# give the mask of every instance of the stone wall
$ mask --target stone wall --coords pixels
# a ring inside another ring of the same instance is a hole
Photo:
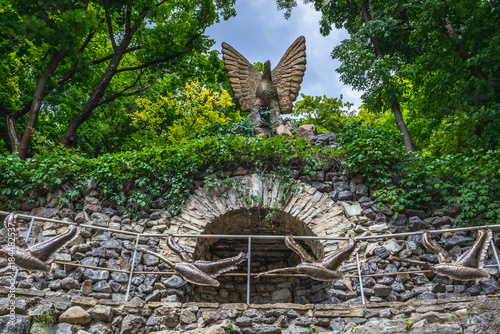
[[[337,173],[319,173],[313,177],[296,173],[294,179],[284,179],[274,174],[234,175],[209,188],[198,182],[178,216],[172,217],[166,208],[167,201],[156,199],[150,207],[144,207],[134,216],[126,213],[126,208],[113,205],[94,190],[90,180],[83,200],[68,203],[59,201],[63,192],[57,191],[35,201],[23,203],[21,213],[67,221],[84,222],[89,225],[139,233],[212,234],[283,234],[351,237],[377,235],[382,237],[361,242],[360,253],[362,275],[386,274],[420,269],[387,258],[392,255],[437,263],[437,258],[423,248],[420,236],[388,238],[391,233],[449,228],[457,225],[457,208],[451,207],[446,211],[406,210],[394,220],[392,211],[385,208],[377,209],[368,188],[358,179],[346,179]],[[129,274],[112,270],[128,270],[131,266],[135,240],[135,236],[83,228],[79,237],[57,256],[56,260],[99,267],[103,269],[88,269],[54,263],[52,274],[20,271],[16,283],[18,288],[27,289],[36,296],[29,303],[35,304],[53,300],[55,295],[76,300],[91,300],[98,305],[115,307],[123,305]],[[390,302],[413,302],[429,300],[436,305],[450,298],[463,298],[493,294],[500,289],[498,267],[486,268],[491,275],[489,279],[468,282],[454,281],[442,276],[428,273],[372,277],[363,277],[364,293],[371,307]],[[358,279],[353,277],[331,283],[319,282],[305,277],[268,277],[251,280],[251,303],[278,303],[315,304],[314,308],[332,304],[347,310],[361,303],[361,291]],[[224,304],[245,302],[246,298],[246,277],[220,276],[221,286],[217,288],[198,287],[187,283],[178,276],[158,274],[134,274],[131,284],[129,299],[131,303],[163,303],[218,302],[224,310]],[[270,243],[254,241],[251,267],[254,272],[297,265],[298,257],[284,246],[282,241],[276,240]],[[179,243],[194,254],[195,259],[212,260],[246,250],[246,240],[179,238]],[[474,235],[466,232],[441,233],[435,238],[454,256],[458,256],[474,242]],[[29,244],[44,241],[64,231],[65,227],[55,223],[36,221]],[[171,270],[155,257],[137,252],[134,271],[150,271],[165,272]],[[318,259],[341,246],[343,242],[329,240],[303,242],[303,246]],[[157,251],[166,248],[159,237],[140,237],[139,245]],[[9,286],[12,275],[5,259],[0,259],[0,285]],[[490,247],[486,261],[488,265],[495,264]],[[84,221],[83,206],[87,205],[90,221]],[[245,273],[247,263],[243,262],[235,272]],[[177,325],[166,327],[179,329],[180,323],[162,315]],[[27,230],[27,222],[19,224],[24,234]],[[149,324],[151,315],[141,315]],[[196,323],[200,324],[200,315],[193,311],[197,317]],[[111,324],[98,324],[94,326],[118,326]],[[5,236],[0,235],[0,243],[4,243]],[[20,302],[28,308],[28,301]],[[353,265],[352,258],[347,265]]]
[[[497,313],[500,308],[500,298],[496,296],[489,296],[405,302],[377,303],[350,306],[314,304],[224,304],[212,303],[122,302],[77,296],[72,297],[60,292],[19,290],[16,310],[15,327],[8,327],[7,298],[0,299],[0,333],[6,333],[10,330],[20,334],[28,333],[125,334],[132,333],[137,334],[150,333],[163,334],[186,333],[199,334],[204,333],[285,334],[309,333],[314,329],[319,333],[345,333],[397,334],[409,333],[445,334],[468,333],[500,333],[500,318]],[[6,296],[8,290],[0,288],[0,297]]]

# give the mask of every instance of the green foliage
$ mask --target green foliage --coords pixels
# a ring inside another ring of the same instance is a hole
[[[194,137],[200,139],[204,138],[208,136],[214,136],[218,137],[231,134],[241,136],[250,137],[255,135],[255,131],[253,125],[250,120],[245,118],[239,121],[235,121],[229,120],[223,123],[216,123],[208,126],[202,131],[195,134]]]
[[[261,62],[254,62],[253,65],[259,72],[263,73],[264,69],[264,64]]]
[[[94,179],[97,183],[97,190],[116,204],[128,207],[130,211],[135,211],[159,198],[172,200],[170,208],[175,214],[199,172],[230,170],[238,166],[253,169],[270,171],[276,168],[285,168],[298,163],[312,171],[318,168],[324,159],[333,154],[330,148],[311,148],[305,139],[290,140],[282,137],[265,138],[227,135],[216,137],[210,136],[181,144],[166,146],[144,146],[140,150],[111,154],[105,154],[95,158],[87,158],[74,152],[62,149],[47,152],[45,156],[38,155],[25,161],[18,158],[16,154],[0,156],[0,195],[6,195],[4,207],[15,208],[18,203],[38,194],[57,189],[65,190],[67,197],[75,198],[75,191],[81,191],[87,179]]]
[[[316,334],[318,333],[316,327],[311,327],[313,328],[307,328],[307,332],[305,333],[310,334]]]
[[[483,106],[477,109],[469,108],[469,113],[459,108],[451,114],[443,118],[440,123],[434,130],[430,139],[429,150],[438,154],[444,155],[449,154],[458,154],[466,150],[485,148],[486,150],[500,147],[500,138],[498,130],[500,127],[500,103],[490,107]]]
[[[393,176],[399,174],[398,163],[405,152],[402,142],[402,135],[396,131],[389,131],[381,128],[366,126],[362,126],[360,121],[348,125],[344,128],[343,133],[339,138],[339,142],[336,148],[339,153],[345,157],[345,166],[348,171],[353,174],[358,174],[367,179],[367,185],[375,188],[389,184]]]
[[[36,334],[40,334],[49,333],[51,332],[50,327],[55,323],[50,310],[47,310],[44,312],[34,316],[32,320],[32,331]],[[36,324],[40,324],[36,327],[34,325]]]
[[[303,174],[313,174],[330,158],[340,157],[346,167],[345,172],[352,175],[361,175],[379,203],[392,209],[397,213],[404,208],[446,209],[450,206],[458,206],[460,210],[457,217],[465,224],[496,224],[500,219],[500,150],[472,150],[466,154],[460,154],[439,156],[420,153],[405,153],[401,134],[397,131],[362,125],[362,121],[346,125],[335,148],[311,147],[305,139],[290,140],[279,136],[271,138],[251,137],[223,133],[231,130],[231,125],[221,129],[214,128],[198,134],[198,138],[183,143],[167,146],[145,141],[138,149],[114,154],[105,154],[95,158],[87,158],[77,153],[55,146],[41,154],[23,161],[14,154],[0,156],[0,197],[4,209],[15,208],[21,201],[32,200],[41,194],[58,189],[64,190],[66,196],[60,200],[60,205],[76,200],[81,196],[86,179],[94,179],[97,183],[97,190],[115,204],[125,206],[131,211],[136,211],[159,198],[169,200],[171,212],[175,213],[201,172],[223,175],[222,171],[231,171],[240,166],[257,172],[274,171],[285,178],[289,176],[291,166],[300,167]],[[215,187],[224,185],[229,179],[218,176],[204,178],[205,185]],[[248,198],[259,206],[261,198]]]
[[[218,123],[223,123],[227,121],[225,114],[231,110],[230,107],[234,105],[231,98],[226,90],[222,89],[220,92],[216,90],[201,86],[199,82],[194,81],[186,83],[184,88],[175,94],[170,93],[168,96],[160,96],[156,101],[152,101],[147,98],[138,98],[136,102],[140,109],[130,114],[133,123],[141,125],[144,129],[147,136],[151,137],[164,135],[170,142],[178,142],[187,140],[196,132],[204,130],[207,126]]]
[[[196,0],[152,3],[140,0],[129,0],[110,3],[100,1],[36,2],[23,0],[9,1],[1,0],[0,13],[2,17],[0,24],[0,78],[4,84],[0,87],[0,121],[8,114],[14,116],[21,135],[26,123],[25,114],[33,98],[36,87],[53,56],[60,51],[64,51],[62,59],[58,62],[45,87],[39,87],[43,90],[41,109],[38,116],[37,129],[41,135],[55,143],[62,142],[67,146],[77,145],[83,152],[95,155],[118,150],[122,141],[137,131],[127,120],[127,110],[134,109],[130,105],[136,95],[141,95],[156,86],[162,86],[168,80],[167,92],[182,87],[187,79],[196,79],[207,86],[228,86],[227,78],[217,51],[209,51],[214,42],[204,35],[205,29],[222,18],[226,19],[235,15],[234,0]],[[0,139],[6,141],[7,137],[3,132]],[[8,146],[0,143],[0,149]],[[74,126],[68,127],[72,120]]]
[[[439,1],[343,1],[303,0],[304,3],[312,3],[321,16],[318,28],[323,35],[328,35],[334,27],[346,29],[350,36],[334,48],[331,56],[341,62],[337,70],[342,82],[364,92],[363,96],[364,108],[373,113],[385,114],[381,117],[385,124],[394,101],[398,101],[416,149],[443,155],[460,153],[471,148],[493,150],[499,147],[500,111],[499,99],[500,93],[500,62],[496,61],[500,46],[500,11],[497,1],[465,0],[451,2]],[[289,16],[298,2],[294,0],[276,0],[278,8],[286,10],[285,17]],[[392,115],[392,126],[396,125]]]
[[[405,153],[402,146],[400,134],[373,127],[361,126],[357,122],[345,128],[346,132],[340,138],[337,150],[344,158],[347,172],[363,176],[367,185],[371,187],[378,201],[398,212],[405,208],[441,208],[446,209],[451,205],[458,206],[462,209],[457,217],[465,224],[497,224],[500,218],[500,150],[472,150],[466,154],[460,154],[440,156],[417,153]]]
[[[224,330],[225,334],[231,334],[235,333],[233,329],[233,325],[232,324],[228,324],[226,328]]]
[[[410,330],[413,324],[412,320],[407,320],[405,323],[405,328],[408,330]]]
[[[314,96],[316,97],[301,94],[302,100],[296,102],[292,114],[294,116],[300,116],[299,123],[302,124],[314,124],[319,127],[323,128],[330,132],[338,133],[347,123],[352,122],[353,114],[350,110],[353,104],[348,102],[342,102],[342,95],[338,98],[329,98],[325,96]]]

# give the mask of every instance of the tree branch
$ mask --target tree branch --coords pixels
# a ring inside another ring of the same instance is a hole
[[[105,99],[98,103],[98,107],[99,106],[106,104],[119,97],[127,97],[131,96],[136,95],[141,92],[148,90],[152,85],[153,84],[149,84],[145,86],[140,88],[135,91],[128,93],[116,93],[109,97]]]
[[[126,33],[129,33],[130,31],[131,25],[131,8],[128,6],[127,5],[126,12],[126,22],[125,29]]]
[[[71,67],[68,73],[67,73],[58,79],[57,83],[60,85],[67,81],[68,80],[75,74],[77,69],[78,61],[71,66]],[[81,53],[83,52],[91,40],[95,33],[96,32],[91,32],[87,37],[82,45],[77,52]]]
[[[109,15],[109,13],[106,7],[104,7],[105,9],[105,14],[108,31],[109,36],[111,41],[113,50],[116,51],[117,49],[117,47],[113,31],[111,19]]]
[[[8,109],[2,106],[0,106],[0,112],[2,112],[13,116],[17,118],[21,117],[27,113],[28,112],[29,112],[32,102],[31,100],[30,102],[23,107],[21,109],[17,110]]]
[[[188,51],[187,47],[192,43],[200,36],[204,33],[205,29],[199,33],[195,35],[186,43],[184,47],[186,48],[185,50],[171,55],[170,56],[155,60],[144,64],[133,67],[128,67],[119,69],[115,72],[118,73],[128,71],[132,71],[146,68],[154,65],[160,63],[164,62],[177,57],[181,55],[186,53]]]
[[[445,23],[444,27],[447,37],[455,43],[456,49],[462,61],[465,62],[469,59],[466,48],[456,33],[449,19],[445,18]],[[486,77],[484,75],[481,70],[471,65],[468,68],[471,74],[476,78],[482,80]]]
[[[92,64],[96,65],[105,61],[110,60],[113,56],[113,54],[106,56],[102,58],[92,61]],[[138,46],[139,47],[134,47],[126,50],[123,54],[126,54],[134,51],[139,50],[142,48]]]
[[[17,150],[18,150],[20,159],[25,159],[34,129],[36,125],[39,112],[41,107],[43,94],[46,87],[50,79],[60,62],[66,55],[68,53],[68,49],[61,49],[56,53],[54,53],[49,63],[46,67],[37,84],[29,111],[29,115],[23,136]]]
[[[156,3],[156,7],[159,7],[163,4],[169,0],[162,0],[164,1],[160,1],[157,5]]]
[[[124,89],[101,101],[97,104],[98,106],[109,103],[110,102],[118,97],[125,97],[135,95],[150,88],[151,87],[151,83],[131,93],[124,93],[127,91],[131,89],[137,85],[145,71],[145,69],[143,69],[138,75],[134,82],[129,86],[124,88]]]

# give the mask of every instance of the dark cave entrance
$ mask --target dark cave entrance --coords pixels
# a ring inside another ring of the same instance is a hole
[[[206,228],[203,234],[226,235],[284,235],[288,233],[299,236],[314,236],[313,232],[302,222],[288,213],[272,209],[255,207],[250,209],[240,209],[229,212],[213,220]],[[250,303],[274,303],[281,302],[304,303],[318,302],[327,295],[323,288],[328,284],[305,277],[274,276],[270,277],[251,278],[250,291]],[[300,261],[299,256],[285,246],[283,239],[262,239],[252,238],[251,245],[251,273],[257,273],[273,269],[296,266]],[[216,288],[212,287],[193,286],[189,300],[200,302],[245,303],[247,294],[247,278],[245,274],[240,276],[219,276],[220,286]],[[216,260],[237,255],[240,251],[246,253],[248,248],[248,238],[230,239],[204,238],[198,240],[194,255],[194,259]],[[317,240],[298,241],[305,250],[317,258],[323,256],[323,247]],[[233,273],[247,274],[248,262],[244,260]]]

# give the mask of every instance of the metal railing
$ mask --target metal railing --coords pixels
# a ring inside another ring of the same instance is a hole
[[[127,292],[126,290],[125,301],[128,301],[133,274],[176,274],[175,271],[162,272],[146,271],[134,271],[138,245],[140,237],[166,237],[166,234],[152,234],[127,231],[120,230],[85,224],[80,224],[80,227],[84,227],[96,230],[117,233],[115,234],[131,235],[135,236],[135,243],[130,270],[115,269],[85,265],[63,261],[54,260],[54,263],[65,265],[94,269],[128,273]],[[211,235],[202,234],[198,235],[184,234],[171,234],[172,236],[180,238],[209,238],[232,239],[248,239],[247,253],[248,253],[247,273],[226,273],[221,276],[247,276],[246,302],[250,305],[250,286],[251,276],[257,276],[251,272],[251,251],[252,239],[284,239],[284,236],[272,235]],[[361,292],[362,304],[366,304],[362,280],[363,277],[374,277],[389,276],[401,274],[417,274],[430,272],[430,270],[421,270],[375,274],[371,274],[361,275],[360,262],[358,254],[356,252],[356,265],[357,275],[345,276],[351,278],[358,278]],[[66,225],[75,225],[75,223],[47,218],[28,215],[18,214],[18,218],[26,218],[31,220],[25,240],[28,242],[35,220]],[[405,233],[388,234],[354,237],[354,240],[387,239],[415,235],[421,235],[423,232],[409,232]],[[438,234],[447,232],[466,231],[476,230],[481,228],[500,229],[500,225],[489,225],[487,226],[480,226],[456,228],[439,230],[428,230],[432,234]],[[294,236],[294,239],[305,240],[347,240],[350,238],[344,237]],[[498,267],[500,276],[500,260],[493,240],[491,240],[491,245],[497,265],[487,265],[484,267]],[[266,277],[276,276],[287,277],[307,277],[306,275],[298,274],[271,274]],[[17,267],[14,279],[16,281],[19,270]],[[0,215],[6,215],[10,212],[0,211]],[[344,271],[349,271],[352,269],[348,269]]]

